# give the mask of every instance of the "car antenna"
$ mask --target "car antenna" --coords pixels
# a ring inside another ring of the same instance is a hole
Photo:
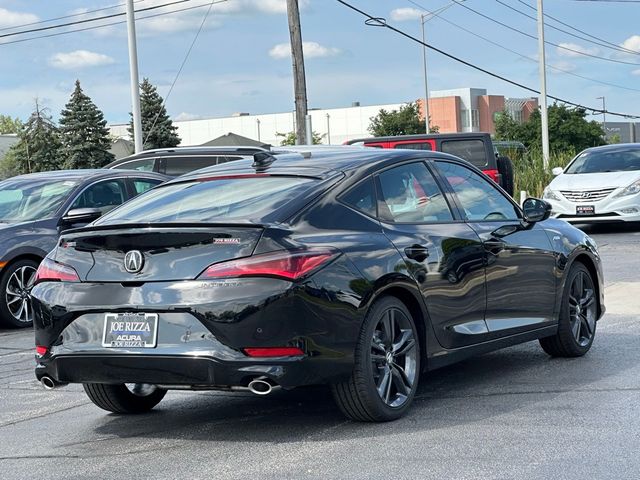
[[[254,160],[252,166],[256,171],[258,173],[266,171],[269,167],[277,158],[270,152],[266,151],[256,152],[253,156]]]

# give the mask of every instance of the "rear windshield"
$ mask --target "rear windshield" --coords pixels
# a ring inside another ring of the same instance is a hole
[[[190,181],[161,186],[137,197],[98,220],[96,224],[167,222],[198,222],[231,221],[237,220],[261,222],[298,197],[319,181],[315,179],[283,176],[252,176],[248,177],[231,177],[202,181]]]
[[[632,171],[640,170],[640,148],[635,149],[606,151],[586,151],[577,156],[564,173],[569,174],[596,173],[607,172]]]

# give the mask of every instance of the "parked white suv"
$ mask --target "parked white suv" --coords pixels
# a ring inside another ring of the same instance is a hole
[[[564,170],[559,167],[552,170],[556,178],[544,189],[543,198],[552,205],[552,216],[574,223],[610,222],[625,221],[629,222],[640,221],[640,143],[610,145],[586,149],[574,158]]]

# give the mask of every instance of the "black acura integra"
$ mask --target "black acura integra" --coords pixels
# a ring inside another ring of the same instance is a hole
[[[114,210],[90,226],[65,233],[38,270],[33,295],[38,379],[49,389],[71,382],[82,383],[89,398],[99,407],[118,414],[150,411],[170,389],[248,390],[264,396],[275,389],[317,384],[330,384],[337,404],[348,417],[362,421],[384,421],[399,418],[415,397],[420,373],[495,349],[537,339],[550,356],[583,356],[592,345],[597,322],[604,310],[600,259],[593,239],[563,221],[548,219],[550,208],[546,202],[529,198],[522,209],[476,168],[454,156],[426,151],[300,147],[296,153],[257,153],[253,158],[201,170],[168,182]]]

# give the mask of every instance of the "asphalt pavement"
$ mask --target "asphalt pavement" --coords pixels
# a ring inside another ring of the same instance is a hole
[[[549,359],[536,341],[485,355],[422,376],[418,397],[408,415],[396,423],[364,424],[346,421],[333,404],[330,394],[323,388],[309,388],[288,392],[277,392],[265,399],[247,393],[171,392],[153,412],[138,416],[119,416],[105,413],[91,404],[77,384],[50,392],[42,389],[33,377],[33,336],[31,331],[0,330],[0,477],[4,479],[178,479],[429,479],[630,479],[640,477],[640,320],[640,228],[601,227],[588,229],[599,245],[604,260],[607,312],[599,324],[594,346],[585,357],[577,359]]]

